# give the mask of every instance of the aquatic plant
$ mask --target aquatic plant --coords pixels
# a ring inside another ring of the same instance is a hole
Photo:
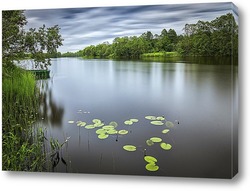
[[[166,143],[162,142],[160,145],[162,149],[167,150],[169,150],[173,147],[171,145]]]
[[[169,132],[171,130],[167,129],[165,129],[161,131],[163,132],[161,133],[165,134]]]
[[[154,137],[150,138],[151,141],[155,143],[158,143],[162,141],[162,139],[158,137]]]
[[[43,130],[39,128],[34,130],[33,125],[38,118],[39,96],[36,86],[35,78],[33,74],[22,69],[13,66],[8,68],[3,67],[2,90],[2,162],[2,170],[21,171],[41,171],[44,169],[45,161],[45,154],[43,148],[45,140]]]
[[[125,145],[124,144],[123,149],[130,152],[136,151],[136,146],[132,145]]]
[[[157,159],[155,157],[151,156],[145,156],[144,159],[148,164],[145,166],[146,170],[151,171],[157,171],[159,168],[160,167],[156,165]]]
[[[162,125],[165,124],[161,121],[151,121],[150,123],[154,125]]]
[[[174,126],[174,124],[170,121],[168,121],[164,124],[169,128],[173,128]]]

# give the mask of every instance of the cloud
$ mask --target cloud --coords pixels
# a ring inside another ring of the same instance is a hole
[[[119,36],[129,36],[140,35],[144,32],[148,31],[159,34],[163,28],[170,29],[170,28],[175,29],[178,34],[181,34],[183,28],[186,23],[195,23],[199,20],[205,20],[210,21],[223,14],[230,12],[232,12],[237,16],[237,9],[230,3],[211,3],[209,4],[203,3],[201,4],[153,5],[139,6],[109,7],[81,8],[55,9],[33,10],[27,10],[25,13],[28,23],[27,28],[33,27],[38,28],[44,24],[48,27],[58,24],[61,29],[61,33],[64,39],[63,46],[58,49],[62,52],[73,51],[73,52],[92,44],[98,44],[107,41],[112,42],[113,39]]]

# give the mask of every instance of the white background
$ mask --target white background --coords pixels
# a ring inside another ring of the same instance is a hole
[[[64,174],[42,173],[7,172],[0,172],[0,189],[17,190],[45,190],[45,189],[58,191],[65,190],[100,190],[104,191],[109,190],[114,190],[125,191],[136,190],[140,191],[147,190],[183,190],[188,191],[203,190],[201,191],[214,190],[226,191],[235,190],[245,190],[250,187],[250,148],[248,148],[250,140],[249,135],[250,135],[248,126],[250,117],[248,117],[249,109],[249,85],[250,72],[249,69],[250,63],[249,56],[250,52],[246,45],[250,44],[249,40],[250,30],[249,32],[250,16],[249,5],[247,0],[237,0],[232,1],[238,6],[240,17],[240,59],[239,68],[240,96],[239,143],[239,173],[233,180],[213,179],[179,178],[161,177],[129,176],[94,175],[86,174]],[[57,8],[82,7],[120,5],[167,4],[184,3],[219,2],[229,2],[222,0],[176,0],[121,0],[48,0],[0,0],[0,6],[1,10],[12,9]]]

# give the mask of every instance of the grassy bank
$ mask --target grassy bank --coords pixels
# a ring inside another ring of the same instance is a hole
[[[11,65],[9,68],[3,67],[2,86],[2,151],[3,149],[2,158],[2,170],[21,171],[42,171],[45,157],[44,155],[43,148],[44,139],[42,130],[34,130],[32,126],[36,119],[39,105],[38,98],[38,94],[36,88],[36,83],[34,75],[24,70]]]
[[[152,53],[145,53],[141,55],[142,58],[149,57],[161,57],[166,58],[177,57],[181,55],[177,52],[154,52]]]

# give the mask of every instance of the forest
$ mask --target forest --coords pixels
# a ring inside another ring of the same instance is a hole
[[[145,32],[139,36],[127,36],[115,38],[112,43],[106,42],[96,45],[92,45],[85,47],[85,48],[74,53],[70,52],[54,55],[56,57],[73,57],[78,56],[90,58],[138,58],[142,57],[181,56],[236,56],[238,53],[238,26],[232,13],[229,13],[218,17],[211,21],[199,21],[194,24],[186,24],[183,28],[183,34],[178,35],[174,29],[163,29],[160,34],[154,34],[150,31]]]

